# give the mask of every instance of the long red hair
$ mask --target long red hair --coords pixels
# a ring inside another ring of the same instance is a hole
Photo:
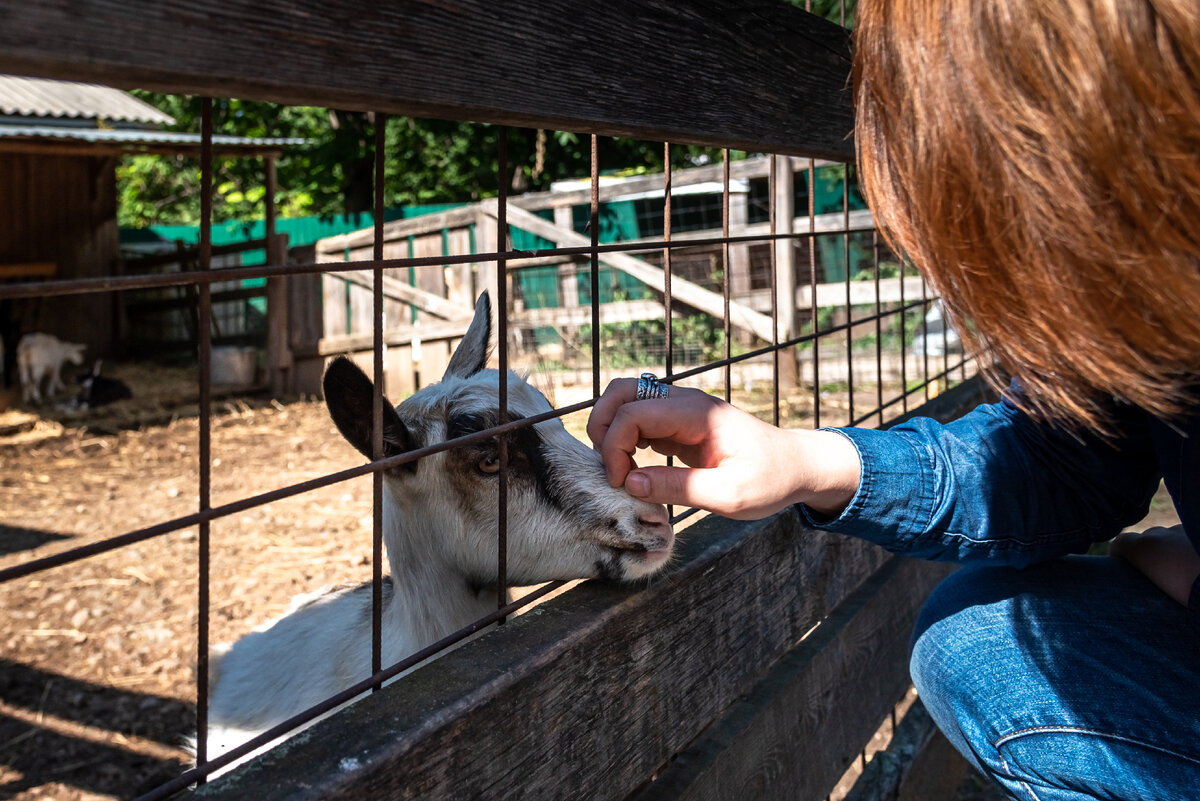
[[[976,350],[1023,380],[1031,412],[1103,429],[1107,400],[1114,396],[1167,418],[1196,402],[1190,390],[1200,373],[1200,13],[1195,0],[863,0],[858,7],[854,69],[857,149],[864,191],[885,236],[929,277]]]

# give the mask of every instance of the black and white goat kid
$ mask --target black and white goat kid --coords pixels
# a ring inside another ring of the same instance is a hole
[[[383,533],[391,575],[385,579],[382,636],[383,665],[390,665],[495,610],[498,506],[498,441],[493,438],[430,455],[388,471],[384,478]],[[598,454],[568,433],[557,418],[508,434],[508,524],[507,577],[512,586],[588,577],[630,580],[651,576],[668,562],[674,538],[665,508],[638,500],[608,485]],[[291,612],[243,637],[214,662],[210,712],[209,757],[217,755],[370,675],[371,593],[369,585],[329,590],[295,600]],[[471,325],[438,384],[424,388],[396,407],[384,403],[384,446],[386,457],[483,430],[500,422],[497,369],[486,369],[491,329],[490,303],[486,294],[479,299]],[[371,453],[373,383],[350,361],[341,357],[329,364],[324,381],[326,403],[339,431],[365,456]],[[551,411],[546,398],[511,371],[507,379],[509,420]]]

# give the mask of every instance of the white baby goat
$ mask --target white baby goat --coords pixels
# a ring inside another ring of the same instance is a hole
[[[59,374],[66,361],[76,365],[82,364],[86,345],[62,341],[53,335],[41,333],[30,333],[22,337],[17,347],[18,374],[21,382],[23,403],[41,403],[43,399],[41,388],[42,382],[48,379],[45,395],[46,400],[52,400],[56,394],[65,387]]]
[[[419,459],[387,472],[384,479],[383,532],[391,574],[383,586],[382,663],[388,666],[495,610],[498,501],[498,443],[495,437]],[[652,575],[668,561],[674,541],[665,508],[642,502],[608,485],[598,454],[570,435],[557,418],[508,434],[508,511],[507,578],[513,586],[563,579],[598,577],[627,581]],[[210,711],[209,758],[213,757],[370,675],[372,593],[367,585],[325,591],[296,601],[290,612],[239,640],[214,664]],[[423,389],[396,407],[384,404],[384,447],[387,457],[498,425],[498,371],[484,368],[489,355],[490,305],[486,294],[480,297],[472,324],[438,384]],[[362,454],[371,455],[372,383],[351,361],[340,357],[330,365],[323,380],[327,406],[339,430]],[[509,419],[529,417],[552,409],[540,393],[510,371],[507,377]]]

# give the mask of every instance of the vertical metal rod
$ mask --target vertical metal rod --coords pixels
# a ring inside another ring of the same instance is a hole
[[[726,361],[724,395],[726,402],[731,401],[732,366],[729,362],[732,355],[730,310],[731,288],[732,281],[729,236],[730,176],[729,149],[725,147],[722,151],[723,164],[722,229],[723,327]]]
[[[204,512],[211,508],[211,339],[212,311],[210,282],[202,282],[198,287],[198,328],[197,333],[198,355],[199,432],[198,479],[199,511]],[[196,759],[199,765],[207,761],[209,648],[210,564],[210,523],[205,521],[198,524],[198,618],[196,667],[197,723]],[[212,243],[213,146],[213,100],[206,96],[201,102],[201,219],[198,255],[198,269],[206,271],[211,269]]]
[[[923,383],[925,401],[930,401],[930,371],[928,351],[929,346],[928,323],[927,316],[929,309],[928,285],[924,275],[921,275],[922,297],[921,315],[922,335]]]
[[[383,411],[385,384],[383,344],[384,311],[383,294],[384,221],[385,209],[384,200],[386,148],[386,114],[375,112],[374,167],[373,316],[374,391],[372,405],[372,460],[383,459]],[[375,470],[372,474],[372,624],[371,673],[376,675],[382,668],[382,602],[383,524],[382,520],[383,500],[383,473]],[[376,685],[375,691],[383,685]]]
[[[875,292],[876,361],[877,373],[877,398],[878,424],[881,428],[884,424],[883,405],[883,387],[882,356],[883,344],[882,321],[881,286],[879,241],[878,232],[875,228],[872,232],[872,246]]]
[[[780,394],[779,390],[780,370],[779,335],[779,315],[777,261],[777,250],[774,238],[777,231],[777,208],[775,186],[777,178],[777,157],[773,152],[769,157],[768,187],[769,203],[769,232],[772,239],[772,245],[769,250],[772,333],[772,377],[773,399],[773,421],[776,426],[780,426]]]
[[[591,293],[593,397],[600,397],[600,351],[599,282],[599,181],[598,138],[594,133],[591,137],[590,168],[591,192],[589,225],[591,248]]]
[[[507,253],[509,249],[509,232],[507,219],[508,185],[508,127],[500,127],[498,137],[498,157],[497,276],[497,320],[498,324],[497,343],[499,375],[498,395],[500,420],[508,421],[508,332],[507,321],[508,299]],[[508,437],[502,435],[499,439],[498,514],[497,602],[499,608],[503,608],[508,602],[507,584],[508,470]]]
[[[855,417],[853,359],[853,312],[851,302],[851,287],[849,193],[848,189],[850,180],[851,164],[846,162],[843,167],[843,210],[844,214],[843,225],[843,253],[845,274],[847,358],[848,413],[851,424]],[[844,1],[842,7],[844,19]]]
[[[672,376],[674,367],[672,297],[672,251],[670,247],[663,248],[664,277],[665,335],[665,371],[668,378]],[[664,242],[670,242],[672,230],[671,220],[672,210],[672,187],[671,148],[669,143],[664,143],[664,206],[663,215],[664,225],[663,236]],[[673,463],[668,457],[668,464]]]
[[[673,328],[672,261],[672,249],[665,246],[663,250],[664,278],[665,339],[665,375],[669,378],[674,374]],[[672,179],[670,143],[664,143],[664,185],[663,236],[664,242],[670,242],[672,230]],[[667,505],[668,519],[674,519],[674,505]],[[668,466],[674,466],[674,456],[668,456],[666,462]]]
[[[808,160],[807,181],[809,228],[808,244],[809,248],[811,315],[813,333],[812,346],[813,368],[813,400],[814,428],[821,428],[821,400],[819,358],[819,350],[820,340],[817,295],[817,276],[815,218],[815,159]]]

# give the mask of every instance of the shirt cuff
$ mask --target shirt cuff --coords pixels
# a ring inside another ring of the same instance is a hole
[[[801,517],[812,527],[860,536],[890,548],[902,547],[911,536],[926,529],[932,518],[935,503],[932,457],[900,432],[852,428],[824,428],[846,437],[856,449],[860,463],[860,479],[858,488],[846,508],[837,517],[829,518],[802,504],[798,504]]]

